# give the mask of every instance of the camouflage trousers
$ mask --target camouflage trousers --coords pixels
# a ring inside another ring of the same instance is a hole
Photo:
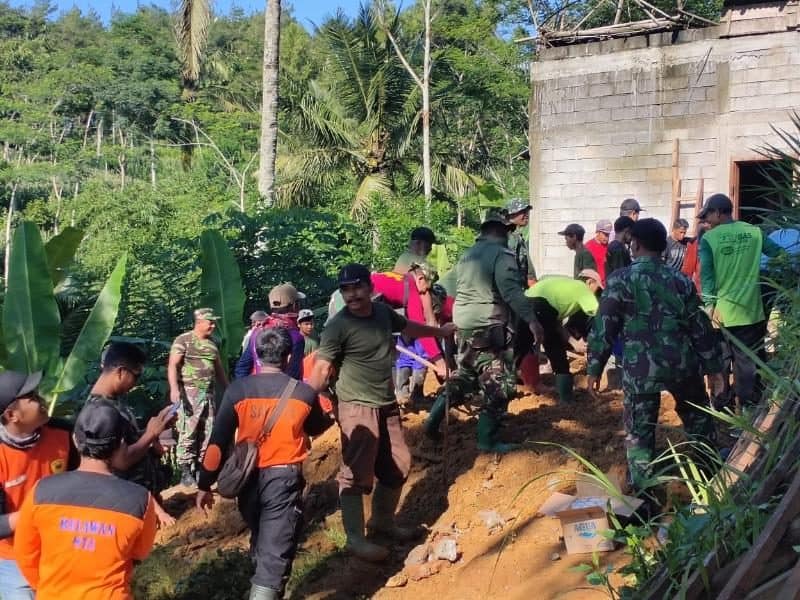
[[[457,406],[470,401],[481,406],[481,410],[486,412],[497,418],[506,413],[508,404],[516,392],[516,377],[514,369],[514,359],[513,344],[507,332],[503,329],[489,336],[485,330],[459,333],[457,368],[445,385],[440,394],[449,393],[450,406]]]
[[[178,412],[177,424],[178,436],[176,451],[178,464],[195,467],[202,461],[212,430],[215,413],[215,398],[213,386],[206,389],[184,386],[181,389],[181,406]]]
[[[652,474],[652,462],[655,452],[655,436],[659,413],[661,397],[660,392],[652,393],[630,393],[626,389],[623,401],[623,418],[626,435],[625,443],[628,466],[628,482],[636,491],[646,487],[645,482]],[[676,409],[689,439],[716,447],[716,435],[713,417],[692,405],[709,406],[709,401],[703,377],[698,375],[666,387],[675,399]]]

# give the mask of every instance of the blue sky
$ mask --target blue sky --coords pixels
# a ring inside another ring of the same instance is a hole
[[[339,6],[346,14],[353,15],[357,12],[360,0],[297,0],[287,2],[284,0],[284,4],[291,4],[294,15],[306,28],[311,28],[310,22],[321,23],[326,16],[334,14]],[[173,0],[149,0],[145,1],[129,0],[52,0],[60,12],[75,7],[85,10],[94,9],[106,23],[109,19],[113,10],[121,10],[125,12],[133,12],[138,6],[152,4],[170,9],[174,6]],[[211,0],[214,10],[220,13],[228,13],[232,7],[238,7],[249,13],[264,10],[265,0]],[[30,6],[33,2],[29,0],[12,0],[11,4],[17,6]],[[403,4],[410,4],[410,1]]]

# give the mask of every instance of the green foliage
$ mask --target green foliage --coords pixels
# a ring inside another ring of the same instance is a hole
[[[3,306],[3,333],[7,355],[6,365],[9,369],[30,373],[52,367],[59,355],[59,314],[54,295],[43,243],[38,228],[31,222],[22,222],[15,230],[10,253],[6,295]]]
[[[84,236],[84,232],[78,229],[71,227],[67,227],[60,233],[49,240],[45,245],[45,251],[48,265],[53,286],[57,287],[62,282],[66,276],[66,269],[72,262],[76,252]]]
[[[207,230],[202,233],[200,240],[202,273],[201,278],[201,305],[214,309],[221,318],[217,330],[222,336],[220,352],[224,365],[239,355],[239,342],[244,334],[244,328],[242,323],[245,298],[238,265],[233,254],[218,231]]]
[[[83,383],[88,367],[97,360],[114,327],[120,302],[122,286],[126,271],[126,262],[127,256],[123,255],[101,291],[72,348],[59,372],[53,377],[54,383],[46,382],[43,387],[54,396],[50,411],[57,402],[59,394],[72,390]]]

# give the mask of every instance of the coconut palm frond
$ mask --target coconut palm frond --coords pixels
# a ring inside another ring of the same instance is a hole
[[[370,206],[375,199],[392,197],[393,193],[392,188],[392,183],[389,177],[380,173],[375,173],[365,176],[356,192],[351,210],[351,216],[359,219],[365,217]]]
[[[210,0],[179,0],[178,6],[175,16],[175,34],[177,39],[179,53],[183,67],[182,74],[184,79],[190,82],[196,82],[200,76],[202,57],[208,38],[208,30],[211,18]]]
[[[289,152],[279,153],[276,163],[278,178],[276,188],[277,204],[282,207],[309,205],[314,201],[313,192],[319,189],[325,189],[333,184],[334,174],[341,165],[341,155],[332,152],[327,148],[313,148]]]

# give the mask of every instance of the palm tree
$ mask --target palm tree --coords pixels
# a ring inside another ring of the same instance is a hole
[[[274,198],[274,189],[276,158],[278,126],[278,97],[280,38],[281,0],[268,0],[265,14],[262,89],[260,155],[259,178],[258,185],[259,191],[268,206],[272,205]]]
[[[418,91],[396,56],[388,39],[383,36],[368,7],[362,5],[357,17],[352,21],[340,13],[321,27],[318,33],[326,45],[329,58],[327,78],[310,83],[309,89],[288,89],[285,95],[286,115],[299,135],[286,139],[287,151],[279,161],[281,176],[277,199],[283,204],[310,203],[315,196],[331,186],[337,174],[348,169],[357,178],[357,188],[352,205],[352,213],[363,215],[373,197],[391,195],[396,171],[404,169],[403,158],[412,141],[412,134],[417,118]],[[396,19],[388,27],[398,28]]]

